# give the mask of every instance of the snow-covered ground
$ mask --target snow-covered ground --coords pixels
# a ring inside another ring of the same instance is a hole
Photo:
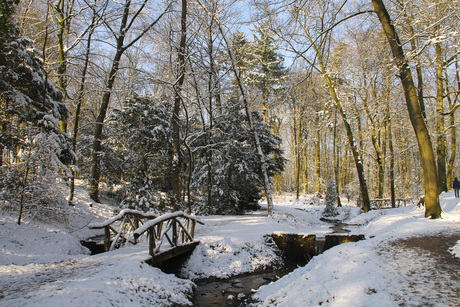
[[[148,306],[191,305],[191,296],[194,286],[193,282],[166,274],[144,263],[148,255],[146,242],[91,257],[78,241],[102,232],[88,229],[88,223],[100,222],[113,216],[113,207],[107,204],[91,204],[83,188],[79,188],[74,207],[69,207],[68,222],[50,224],[27,220],[20,226],[15,223],[16,217],[5,213],[0,214],[0,306]],[[432,271],[424,269],[434,261],[426,255],[420,255],[411,250],[405,250],[392,243],[405,238],[443,233],[460,235],[460,207],[450,191],[442,195],[443,218],[438,220],[424,219],[424,210],[414,206],[376,211],[361,215],[358,208],[347,204],[342,208],[340,218],[348,223],[359,225],[348,228],[354,233],[365,234],[368,239],[360,242],[343,244],[314,257],[305,267],[301,267],[277,281],[260,288],[255,295],[261,306],[315,306],[319,305],[340,306],[396,306],[400,305],[413,306],[423,305],[436,294],[440,286],[449,287],[448,280],[429,275]],[[196,249],[182,270],[182,274],[189,279],[212,277],[224,277],[249,272],[281,262],[274,246],[266,243],[265,236],[274,232],[314,234],[321,236],[331,231],[330,224],[319,221],[325,205],[313,203],[307,198],[294,202],[291,196],[277,199],[273,216],[268,218],[263,210],[242,216],[211,216],[199,217],[206,225],[197,225],[196,238],[202,242]],[[418,291],[411,291],[411,286],[420,273],[426,283],[422,286],[428,289],[423,295]],[[452,257],[460,257],[460,241],[446,247]],[[429,303],[441,306],[450,305],[451,301],[435,301]]]
[[[438,234],[455,236],[457,241],[451,246],[447,246],[443,252],[449,251],[454,256],[459,257],[460,233],[460,210],[459,199],[454,198],[453,191],[441,195],[443,219],[433,220],[424,218],[424,211],[414,205],[395,209],[374,211],[356,216],[348,221],[349,223],[364,224],[353,231],[366,234],[367,240],[354,243],[349,243],[334,247],[323,254],[315,257],[304,267],[298,269],[274,283],[262,287],[255,295],[261,306],[426,306],[460,306],[459,278],[460,268],[460,258],[452,259],[454,271],[441,270],[436,261],[437,255],[430,251],[425,253],[411,249],[397,243],[404,239],[427,236],[425,240],[438,239]]]

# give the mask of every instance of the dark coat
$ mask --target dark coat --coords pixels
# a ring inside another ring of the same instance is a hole
[[[456,177],[453,183],[453,189],[460,189],[460,182]]]

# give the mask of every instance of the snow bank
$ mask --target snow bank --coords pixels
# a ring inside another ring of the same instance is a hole
[[[45,265],[33,264],[22,266],[0,266],[0,283],[3,298],[1,302],[3,306],[121,306],[169,306],[174,305],[191,306],[194,284],[189,281],[177,278],[173,275],[164,274],[158,269],[150,266],[144,262],[148,257],[148,246],[142,245],[75,260]]]
[[[173,275],[168,275],[144,262],[149,258],[148,245],[144,243],[89,257],[89,251],[80,245],[80,240],[91,236],[103,234],[103,230],[93,230],[88,228],[88,224],[101,222],[113,216],[113,207],[107,204],[95,204],[87,196],[87,190],[77,185],[74,207],[68,207],[69,220],[64,224],[54,221],[55,225],[44,224],[38,221],[25,220],[20,226],[16,222],[16,217],[5,214],[0,214],[0,292],[0,306],[64,306],[68,307],[95,306],[191,306],[194,284],[190,281],[177,278]]]
[[[457,242],[454,246],[449,249],[449,252],[453,254],[455,257],[460,258],[460,241],[457,241]]]
[[[295,270],[278,281],[261,287],[254,297],[261,302],[260,306],[371,306],[397,306],[401,304],[412,306],[419,306],[427,303],[422,299],[427,299],[435,305],[440,305],[438,291],[450,282],[447,278],[433,278],[431,269],[436,267],[433,259],[419,256],[410,250],[403,250],[394,255],[394,250],[387,247],[396,239],[442,232],[447,233],[457,232],[460,213],[458,202],[450,193],[442,194],[443,219],[433,220],[424,218],[424,210],[413,206],[386,210],[374,211],[358,216],[350,220],[351,223],[361,224],[370,223],[360,228],[370,239],[354,243],[343,244],[314,257],[306,266]],[[418,289],[410,290],[414,273],[423,279],[423,296]],[[458,252],[458,243],[451,250],[453,254]]]
[[[259,270],[278,265],[282,260],[275,245],[267,242],[266,236],[276,232],[314,234],[322,236],[332,231],[329,223],[319,221],[325,206],[317,205],[312,205],[307,201],[300,200],[296,202],[290,201],[275,204],[272,216],[268,217],[265,211],[254,212],[243,216],[207,216],[200,219],[206,224],[197,228],[195,239],[200,240],[201,244],[197,246],[195,250],[180,273],[186,278],[195,279],[212,277],[225,278],[235,275]],[[359,208],[347,206],[338,209],[342,217],[353,217],[360,212]]]
[[[90,253],[86,248],[82,247],[79,241],[76,237],[69,234],[54,226],[32,221],[25,221],[20,225],[16,224],[16,219],[11,216],[0,213],[0,232],[2,235],[0,239],[0,246],[1,250],[0,265],[7,265],[11,264],[22,265],[32,263],[51,263],[73,259],[80,255],[85,255]]]

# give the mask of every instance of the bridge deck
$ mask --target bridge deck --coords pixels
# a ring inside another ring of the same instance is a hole
[[[186,253],[192,252],[195,248],[200,242],[201,241],[192,241],[194,242],[189,242],[173,247],[160,251],[150,258],[149,263],[149,264],[154,266],[160,264],[164,261],[168,260]]]

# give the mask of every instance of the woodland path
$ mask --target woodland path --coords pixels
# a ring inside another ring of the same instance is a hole
[[[397,240],[390,243],[383,248],[382,253],[390,255],[389,263],[393,269],[396,277],[395,282],[401,283],[400,293],[395,294],[398,300],[399,306],[460,306],[460,259],[449,252],[449,247],[454,246],[460,239],[460,231],[452,230],[444,233],[438,233],[433,235],[417,236]],[[405,298],[409,292],[419,298],[417,301],[406,301]],[[407,266],[407,261],[412,262]]]

